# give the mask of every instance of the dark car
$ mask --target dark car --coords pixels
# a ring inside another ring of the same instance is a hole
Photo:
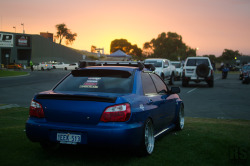
[[[26,135],[32,141],[39,142],[43,148],[52,147],[59,144],[78,144],[99,146],[112,147],[123,147],[135,149],[139,152],[147,155],[153,152],[155,142],[155,138],[164,133],[173,129],[182,130],[184,126],[184,106],[183,102],[177,94],[180,92],[180,87],[175,87],[169,88],[160,77],[152,72],[149,68],[154,69],[151,64],[145,67],[142,63],[124,62],[105,63],[103,62],[81,62],[78,70],[74,70],[61,81],[51,90],[40,93],[34,96],[30,105],[29,118],[26,123]],[[87,64],[96,65],[98,66],[87,66]]]
[[[241,70],[240,76],[240,80],[242,80],[243,85],[244,83],[248,84],[250,80],[250,64],[247,64],[243,66]]]

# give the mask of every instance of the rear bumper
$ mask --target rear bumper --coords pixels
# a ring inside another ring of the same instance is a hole
[[[34,142],[45,142],[43,141],[57,142],[57,133],[65,133],[80,134],[82,138],[81,142],[78,144],[82,144],[98,146],[116,146],[135,147],[140,146],[143,134],[143,123],[135,123],[131,124],[123,123],[116,123],[112,122],[108,123],[101,122],[96,125],[82,125],[76,124],[74,125],[62,123],[45,123],[35,118],[29,118],[26,124],[26,134],[29,139]]]
[[[191,77],[183,76],[182,79],[186,81],[208,81],[213,80],[213,76],[209,77]]]

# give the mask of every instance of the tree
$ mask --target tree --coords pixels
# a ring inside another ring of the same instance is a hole
[[[152,57],[166,58],[172,60],[176,60],[180,59],[184,60],[185,59],[189,56],[196,56],[196,50],[189,47],[182,41],[182,36],[177,34],[177,33],[168,32],[167,35],[165,32],[161,32],[155,40],[155,38],[150,41],[145,43],[143,48],[144,52],[148,53]]]
[[[71,44],[71,46],[74,40],[75,42],[75,38],[77,37],[77,35],[75,32],[74,34],[69,31],[68,30],[68,34],[66,36],[66,45]]]
[[[110,51],[110,53],[112,53],[118,50],[122,50],[124,52],[129,55],[133,55],[133,58],[138,59],[140,59],[142,55],[142,50],[136,45],[137,44],[133,45],[125,39],[116,39],[111,42]]]
[[[211,60],[210,61],[214,63],[217,62],[217,57],[215,55],[209,54],[211,55],[203,55],[203,57],[207,57]]]
[[[241,56],[241,55],[238,50],[234,51],[229,49],[224,49],[224,50],[221,56],[221,60],[225,62],[229,62],[228,63],[234,60],[235,58],[236,57]]]
[[[93,45],[91,47],[91,52],[96,53],[96,49],[97,47]]]
[[[66,45],[74,43],[72,42],[76,40],[75,39],[77,35],[76,33],[73,33],[69,30],[71,29],[68,29],[64,23],[60,24],[57,24],[56,27],[57,31],[57,35],[55,36],[58,40],[59,38],[59,43],[60,45],[62,41],[65,37],[66,41]]]

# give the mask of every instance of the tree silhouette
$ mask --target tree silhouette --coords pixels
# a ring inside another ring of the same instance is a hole
[[[58,39],[59,39],[59,44],[61,44],[63,39],[65,38],[66,40],[66,45],[74,43],[72,42],[76,40],[75,39],[77,35],[76,33],[73,33],[69,30],[71,29],[68,29],[64,23],[61,24],[57,24],[56,26],[57,32],[56,34],[58,35],[54,36]]]

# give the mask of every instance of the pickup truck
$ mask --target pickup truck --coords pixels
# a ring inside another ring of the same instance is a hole
[[[170,60],[166,59],[154,58],[155,59],[148,58],[150,59],[145,59],[145,64],[153,64],[155,67],[155,73],[159,75],[162,79],[163,80],[165,80],[165,78],[168,80],[170,85],[173,85],[174,84],[175,76],[176,69],[174,65],[172,65]]]
[[[40,70],[45,71],[43,70],[48,70],[52,69],[52,64],[49,64],[45,62],[43,62],[33,65],[33,69],[36,70]]]

